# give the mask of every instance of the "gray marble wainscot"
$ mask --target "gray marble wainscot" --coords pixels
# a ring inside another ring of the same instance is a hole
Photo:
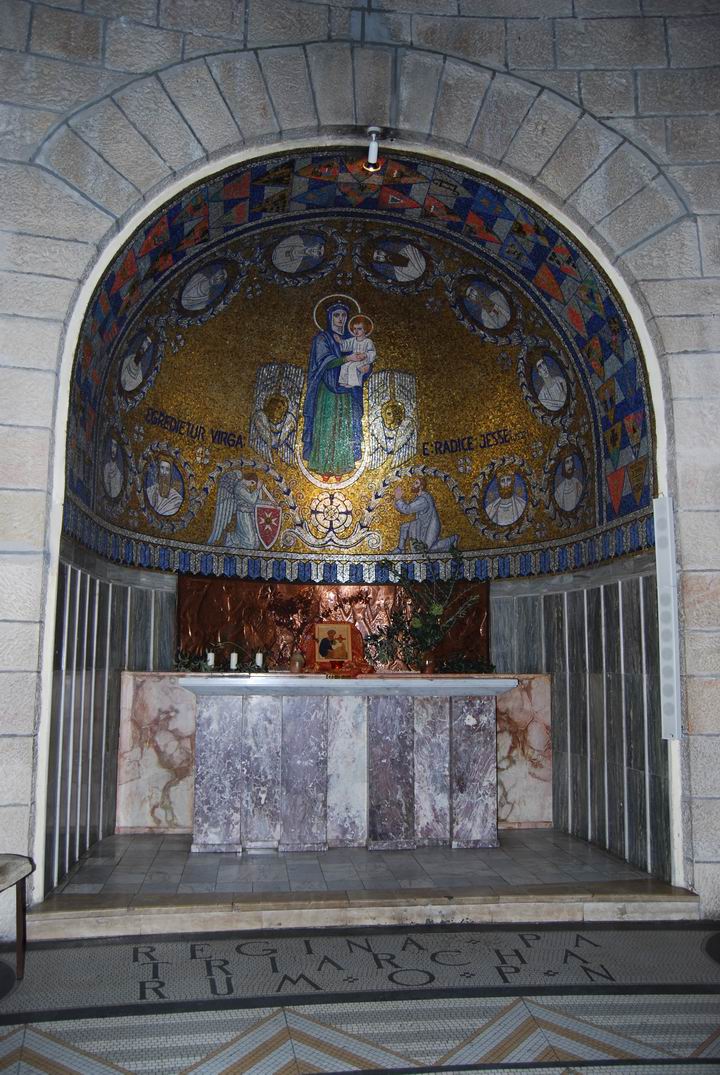
[[[328,696],[327,813],[327,841],[329,846],[363,846],[366,842],[368,833],[367,818],[368,799],[367,790],[367,769],[368,763],[366,721],[367,698],[355,696]]]
[[[451,703],[451,764],[452,814],[452,843],[454,847],[497,846],[497,799],[495,697],[481,697],[469,698],[455,697]]]
[[[414,782],[413,745],[414,727],[413,698],[408,696],[373,696],[368,699],[369,806],[369,846],[378,849],[401,849],[414,847]]]
[[[241,804],[240,800],[241,766],[241,719],[233,699],[204,697],[199,702],[196,728],[195,751],[195,789],[192,851],[241,851]]]
[[[450,698],[414,698],[414,819],[415,837],[418,845],[447,843],[450,835],[450,737],[449,732]]]
[[[241,793],[244,841],[246,847],[261,847],[278,848],[280,832],[281,738],[281,699],[276,696],[251,695],[243,699],[242,789]]]
[[[291,697],[285,696],[282,701],[281,802],[281,828],[280,851],[318,851],[327,849],[326,826],[327,753],[327,698],[319,696]]]

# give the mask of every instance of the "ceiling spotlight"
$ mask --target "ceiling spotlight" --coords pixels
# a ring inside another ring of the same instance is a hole
[[[371,172],[377,172],[380,168],[378,161],[379,145],[378,138],[381,132],[380,128],[376,126],[371,126],[367,128],[367,133],[370,139],[368,147],[366,163],[363,166],[364,170]]]

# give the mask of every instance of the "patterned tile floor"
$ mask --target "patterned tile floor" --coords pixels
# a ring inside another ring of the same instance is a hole
[[[440,888],[490,885],[495,889],[531,884],[585,883],[647,879],[647,874],[597,847],[550,829],[500,831],[500,848],[463,850],[444,848],[424,848],[413,851],[371,852],[361,848],[332,849],[322,853],[256,853],[240,855],[189,852],[191,836],[119,835],[105,838],[86,854],[54,893],[72,895],[298,892],[412,888]]]
[[[385,1071],[410,1075],[479,1071],[504,1075],[606,1075],[609,1070],[640,1075],[720,1073],[720,924],[706,923],[541,926],[529,922],[521,926],[394,928],[362,932],[333,930],[132,938],[30,944],[25,980],[0,1002],[0,1072],[16,1075],[106,1075],[304,1075],[311,1072]],[[551,830],[505,830],[498,849],[463,851],[435,848],[389,854],[347,848],[319,854],[190,855],[189,837],[115,836],[100,842],[55,892],[80,898],[236,892],[247,893],[484,886],[510,891],[524,885],[577,884],[647,880],[647,875],[597,848]],[[409,960],[418,978],[395,972]],[[157,979],[169,983],[162,1000],[154,991]],[[279,993],[274,981],[290,975]]]
[[[43,1072],[53,1075],[99,1075],[113,1071],[145,1075],[176,1075],[193,1072],[199,1075],[299,1075],[311,1072],[377,1071],[414,1073],[466,1071],[572,1074],[614,1071],[694,1075],[720,1070],[720,1015],[717,996],[675,996],[580,996],[497,998],[270,1007],[211,1012],[58,1020],[0,1028],[0,1070],[20,1075]]]

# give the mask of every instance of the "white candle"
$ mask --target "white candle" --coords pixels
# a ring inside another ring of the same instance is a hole
[[[207,651],[206,658],[206,662],[209,668],[213,668],[215,663],[215,655],[213,651]]]
[[[256,667],[261,668],[263,667],[263,652],[258,651],[255,656],[255,663]]]
[[[232,652],[230,656],[230,669],[234,671],[237,669],[238,661],[238,656],[237,652]]]

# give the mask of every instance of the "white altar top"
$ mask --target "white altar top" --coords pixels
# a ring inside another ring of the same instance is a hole
[[[518,686],[518,679],[476,675],[436,675],[409,673],[371,674],[353,678],[321,674],[296,674],[280,672],[258,673],[214,673],[185,673],[177,675],[179,685],[201,696],[269,695],[315,696],[334,695],[363,697],[372,696],[451,697],[496,697]]]

